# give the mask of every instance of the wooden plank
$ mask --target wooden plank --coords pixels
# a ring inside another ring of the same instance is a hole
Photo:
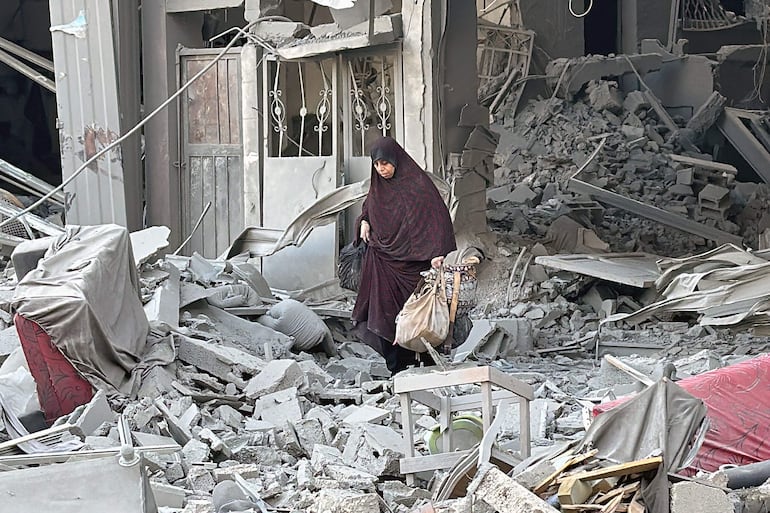
[[[538,256],[535,260],[536,264],[567,271],[640,288],[651,288],[660,275],[657,265],[658,256],[644,253],[610,253],[608,254],[577,254],[546,256]]]
[[[233,202],[238,198],[229,198],[229,174],[228,161],[227,157],[218,156],[214,158],[214,179],[215,183],[214,196],[214,212],[210,212],[206,215],[213,215],[215,222],[215,255],[221,254],[230,246],[228,220],[229,222],[229,204]]]
[[[663,460],[661,456],[658,456],[645,459],[607,467],[574,475],[573,477],[580,480],[594,480],[612,477],[619,477],[646,472],[657,469],[661,465]]]
[[[241,112],[240,89],[240,75],[239,70],[240,62],[237,57],[227,58],[227,82],[229,86],[228,91],[228,102],[230,110],[230,114],[229,118],[230,124],[230,144],[241,144]]]
[[[693,166],[712,170],[724,172],[735,175],[737,174],[737,169],[732,165],[724,163],[711,161],[685,156],[684,155],[668,154],[669,158],[674,161]]]
[[[244,201],[242,194],[244,186],[244,172],[240,156],[232,156],[228,158],[228,196],[230,200],[228,207],[229,218],[228,223],[229,230],[228,237],[230,242],[234,241],[243,230],[244,226],[244,211],[243,207]]]
[[[641,492],[637,491],[634,495],[631,501],[628,506],[628,513],[646,513],[646,507],[639,502],[641,496]]]
[[[575,193],[589,195],[599,201],[669,226],[682,231],[690,233],[721,243],[730,243],[740,246],[742,245],[742,238],[738,236],[704,225],[684,217],[621,195],[601,188],[573,177],[569,180],[568,188]]]
[[[579,479],[573,476],[569,476],[562,481],[557,492],[559,503],[563,505],[572,505],[584,503],[593,493],[593,483],[589,481]]]
[[[205,99],[205,91],[204,76],[192,84],[187,90],[187,102],[181,102],[187,107],[188,142],[191,144],[201,144],[205,142],[205,126],[204,121]],[[204,68],[205,62],[199,59],[190,59],[185,61],[185,68],[186,72],[183,76],[183,80],[188,80]]]
[[[623,495],[618,495],[603,508],[601,509],[602,513],[615,513],[620,505],[623,499]]]
[[[216,82],[217,87],[216,96],[218,123],[219,134],[217,142],[221,144],[231,144],[231,138],[230,130],[231,122],[231,106],[229,100],[228,64],[227,59],[221,59],[216,66],[216,73],[217,77]]]
[[[534,488],[533,492],[538,495],[543,494],[561,474],[573,466],[583,462],[593,457],[599,452],[596,448],[586,453],[574,456],[568,460]]]
[[[206,258],[216,258],[216,218],[214,213],[210,211],[204,218],[200,230],[203,238],[202,243],[203,252],[202,256]],[[204,205],[210,201],[214,202],[213,206],[216,206],[214,195],[215,189],[215,178],[214,157],[210,156],[202,157],[202,203]]]
[[[187,223],[185,236],[189,236],[196,221],[201,214],[203,210],[203,157],[190,157],[189,172],[189,195],[187,199],[189,206],[189,213]],[[203,240],[203,234],[201,228],[194,233],[187,251],[192,254],[191,248],[202,248]]]

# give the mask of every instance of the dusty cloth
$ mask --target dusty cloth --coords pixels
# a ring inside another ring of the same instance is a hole
[[[420,280],[420,272],[429,269],[431,258],[445,255],[456,248],[452,224],[449,212],[433,182],[396,141],[387,136],[375,142],[371,151],[372,162],[385,159],[396,167],[394,176],[389,179],[381,178],[372,164],[370,189],[362,209],[362,213],[356,222],[356,228],[359,233],[361,221],[366,220],[371,226],[370,240],[363,261],[358,297],[352,315],[353,321],[366,322],[367,329],[385,341],[392,342],[395,337],[395,318]],[[387,349],[393,345],[382,344]]]
[[[643,483],[642,493],[648,510],[652,513],[669,513],[668,473],[677,471],[687,466],[695,455],[703,441],[707,426],[704,422],[707,410],[704,403],[676,384],[666,379],[662,379],[625,403],[601,415],[594,420],[577,450],[578,452],[592,448],[598,449],[598,457],[622,463],[638,460],[657,454],[663,456],[663,464],[652,479]]]
[[[336,347],[333,341],[330,331],[322,319],[306,305],[293,299],[286,299],[269,308],[267,314],[259,317],[257,322],[274,330],[280,332],[293,338],[292,350],[301,351],[306,351],[320,344],[329,355],[336,355]]]
[[[53,343],[81,374],[97,389],[104,389],[109,394],[132,395],[138,385],[141,357],[145,349],[149,326],[139,298],[139,281],[133,258],[129,234],[125,228],[114,225],[90,226],[69,226],[64,234],[58,237],[35,269],[27,274],[17,287],[12,305],[20,315],[38,324],[50,337]]]

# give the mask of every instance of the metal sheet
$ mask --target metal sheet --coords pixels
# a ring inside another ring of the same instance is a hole
[[[580,254],[545,256],[536,257],[535,263],[553,268],[577,273],[617,283],[630,285],[635,287],[644,288],[652,287],[660,274],[656,263],[659,257],[643,253],[611,253],[607,254]]]
[[[263,223],[267,228],[286,229],[290,222],[320,197],[337,188],[337,168],[334,157],[284,157],[284,158],[265,158],[263,181],[265,193],[263,199]],[[274,255],[263,259],[263,274],[271,287],[287,290],[308,288],[336,277],[337,237],[337,222],[314,230],[301,246],[286,247]]]
[[[51,28],[56,79],[57,107],[62,164],[62,175],[65,180],[90,157],[120,136],[119,103],[114,52],[110,0],[50,0]],[[71,204],[67,214],[67,223],[90,224],[113,223],[126,226],[126,212],[121,150],[116,148],[84,170],[65,190],[71,197]]]
[[[59,465],[52,465],[5,472],[0,472],[0,486],[4,491],[4,497],[0,504],[0,513],[13,513],[25,511],[56,511],[60,513],[94,513],[108,510],[115,513],[148,513],[157,511],[146,473],[141,463],[127,467],[118,464],[118,456],[91,460],[70,462]]]
[[[184,164],[181,175],[183,237],[189,235],[206,205],[211,202],[212,206],[185,249],[188,253],[197,252],[207,258],[214,258],[224,252],[244,228],[243,203],[243,176],[241,132],[240,69],[240,54],[238,50],[227,54],[187,90],[182,103],[182,157]],[[201,70],[220,51],[212,50],[184,50],[179,54],[182,81],[186,81]]]

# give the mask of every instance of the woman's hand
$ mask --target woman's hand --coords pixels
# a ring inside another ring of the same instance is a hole
[[[371,229],[370,225],[367,221],[363,220],[361,221],[360,232],[360,237],[364,242],[369,243],[370,237],[370,233]]]
[[[445,256],[436,256],[438,257],[434,257],[431,261],[431,265],[433,268],[438,269],[443,265],[444,257]]]

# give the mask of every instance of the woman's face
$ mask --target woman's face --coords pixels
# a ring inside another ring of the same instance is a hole
[[[385,179],[389,179],[393,177],[395,172],[395,166],[389,162],[385,160],[375,160],[374,165],[375,169],[380,176]]]

